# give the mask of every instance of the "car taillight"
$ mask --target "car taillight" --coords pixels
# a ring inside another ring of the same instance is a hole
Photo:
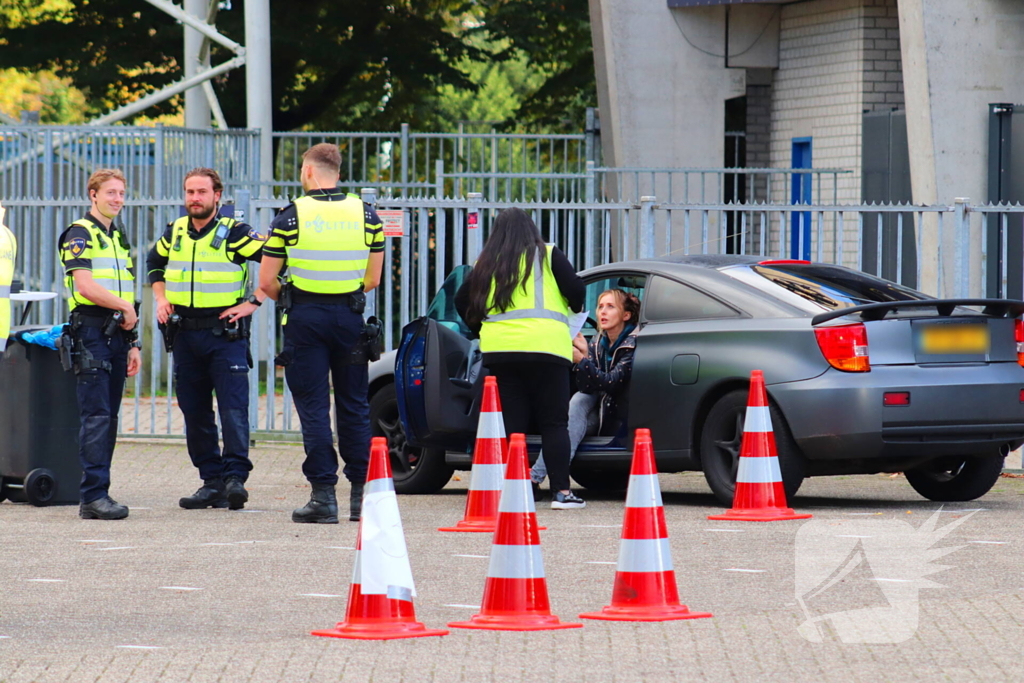
[[[1018,318],[1015,322],[1015,336],[1017,356],[1018,365],[1024,366],[1024,320]]]
[[[814,328],[816,339],[822,354],[832,367],[847,372],[870,372],[870,366],[866,328],[862,323],[852,325]]]

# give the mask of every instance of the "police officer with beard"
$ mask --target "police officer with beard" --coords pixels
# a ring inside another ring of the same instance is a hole
[[[178,505],[186,509],[224,508],[241,509],[249,498],[244,485],[253,466],[249,458],[249,373],[248,321],[266,296],[258,290],[246,298],[246,261],[259,261],[265,238],[244,223],[217,214],[223,187],[219,174],[211,168],[196,168],[187,173],[184,180],[186,215],[173,222],[149,252],[147,266],[155,300],[158,321],[163,327],[167,346],[172,346],[178,402],[184,416],[188,452],[204,483],[193,495],[181,498]],[[212,401],[215,392],[225,448],[220,448]]]

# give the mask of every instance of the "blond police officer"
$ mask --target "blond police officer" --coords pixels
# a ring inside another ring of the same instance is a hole
[[[69,296],[70,334],[74,340],[77,395],[81,423],[79,453],[83,474],[80,490],[80,518],[105,520],[122,519],[128,516],[128,508],[109,498],[110,466],[117,433],[119,409],[126,377],[137,375],[142,364],[136,330],[137,316],[134,301],[135,284],[131,248],[124,233],[114,222],[124,204],[126,183],[124,175],[117,169],[100,169],[92,174],[87,184],[91,207],[84,217],[73,222],[61,235],[59,242]]]
[[[249,317],[266,297],[258,290],[246,297],[246,261],[259,261],[265,238],[244,223],[218,215],[223,184],[216,170],[196,167],[183,178],[186,214],[172,223],[148,253],[147,268],[154,295],[158,321],[163,328],[167,346],[172,347],[178,402],[184,416],[188,452],[204,484],[193,495],[181,498],[178,505],[186,509],[224,508],[241,509],[249,498],[244,485],[253,466],[249,458]],[[215,391],[225,448],[220,448],[212,400]]]
[[[378,214],[358,198],[337,188],[341,159],[338,147],[324,142],[304,153],[300,180],[306,193],[273,220],[260,271],[260,288],[279,302],[282,293],[277,277],[287,263],[288,277],[284,298],[290,306],[284,330],[284,350],[279,357],[300,418],[306,456],[302,471],[313,488],[309,504],[292,512],[293,522],[338,523],[338,508],[336,494],[338,456],[334,449],[330,419],[330,379],[333,383],[339,451],[345,463],[344,474],[351,483],[349,520],[359,520],[369,452],[368,362],[358,351],[365,342],[363,315],[366,293],[379,285],[384,257],[384,238]]]

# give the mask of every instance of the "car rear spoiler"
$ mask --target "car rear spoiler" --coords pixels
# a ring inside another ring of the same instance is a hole
[[[813,317],[811,323],[813,327],[844,316],[859,314],[862,321],[882,320],[890,313],[904,308],[935,308],[940,316],[950,316],[957,306],[985,306],[981,313],[988,316],[1016,318],[1024,314],[1024,301],[1003,299],[930,299],[874,303],[839,309],[819,314]]]

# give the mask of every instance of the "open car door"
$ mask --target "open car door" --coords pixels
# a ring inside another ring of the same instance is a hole
[[[476,431],[483,380],[487,373],[483,367],[479,344],[455,309],[454,300],[456,293],[471,272],[471,266],[463,265],[454,269],[435,296],[425,316],[410,323],[403,330],[395,366],[395,383],[400,417],[410,444],[420,447],[467,452],[471,447]]]

